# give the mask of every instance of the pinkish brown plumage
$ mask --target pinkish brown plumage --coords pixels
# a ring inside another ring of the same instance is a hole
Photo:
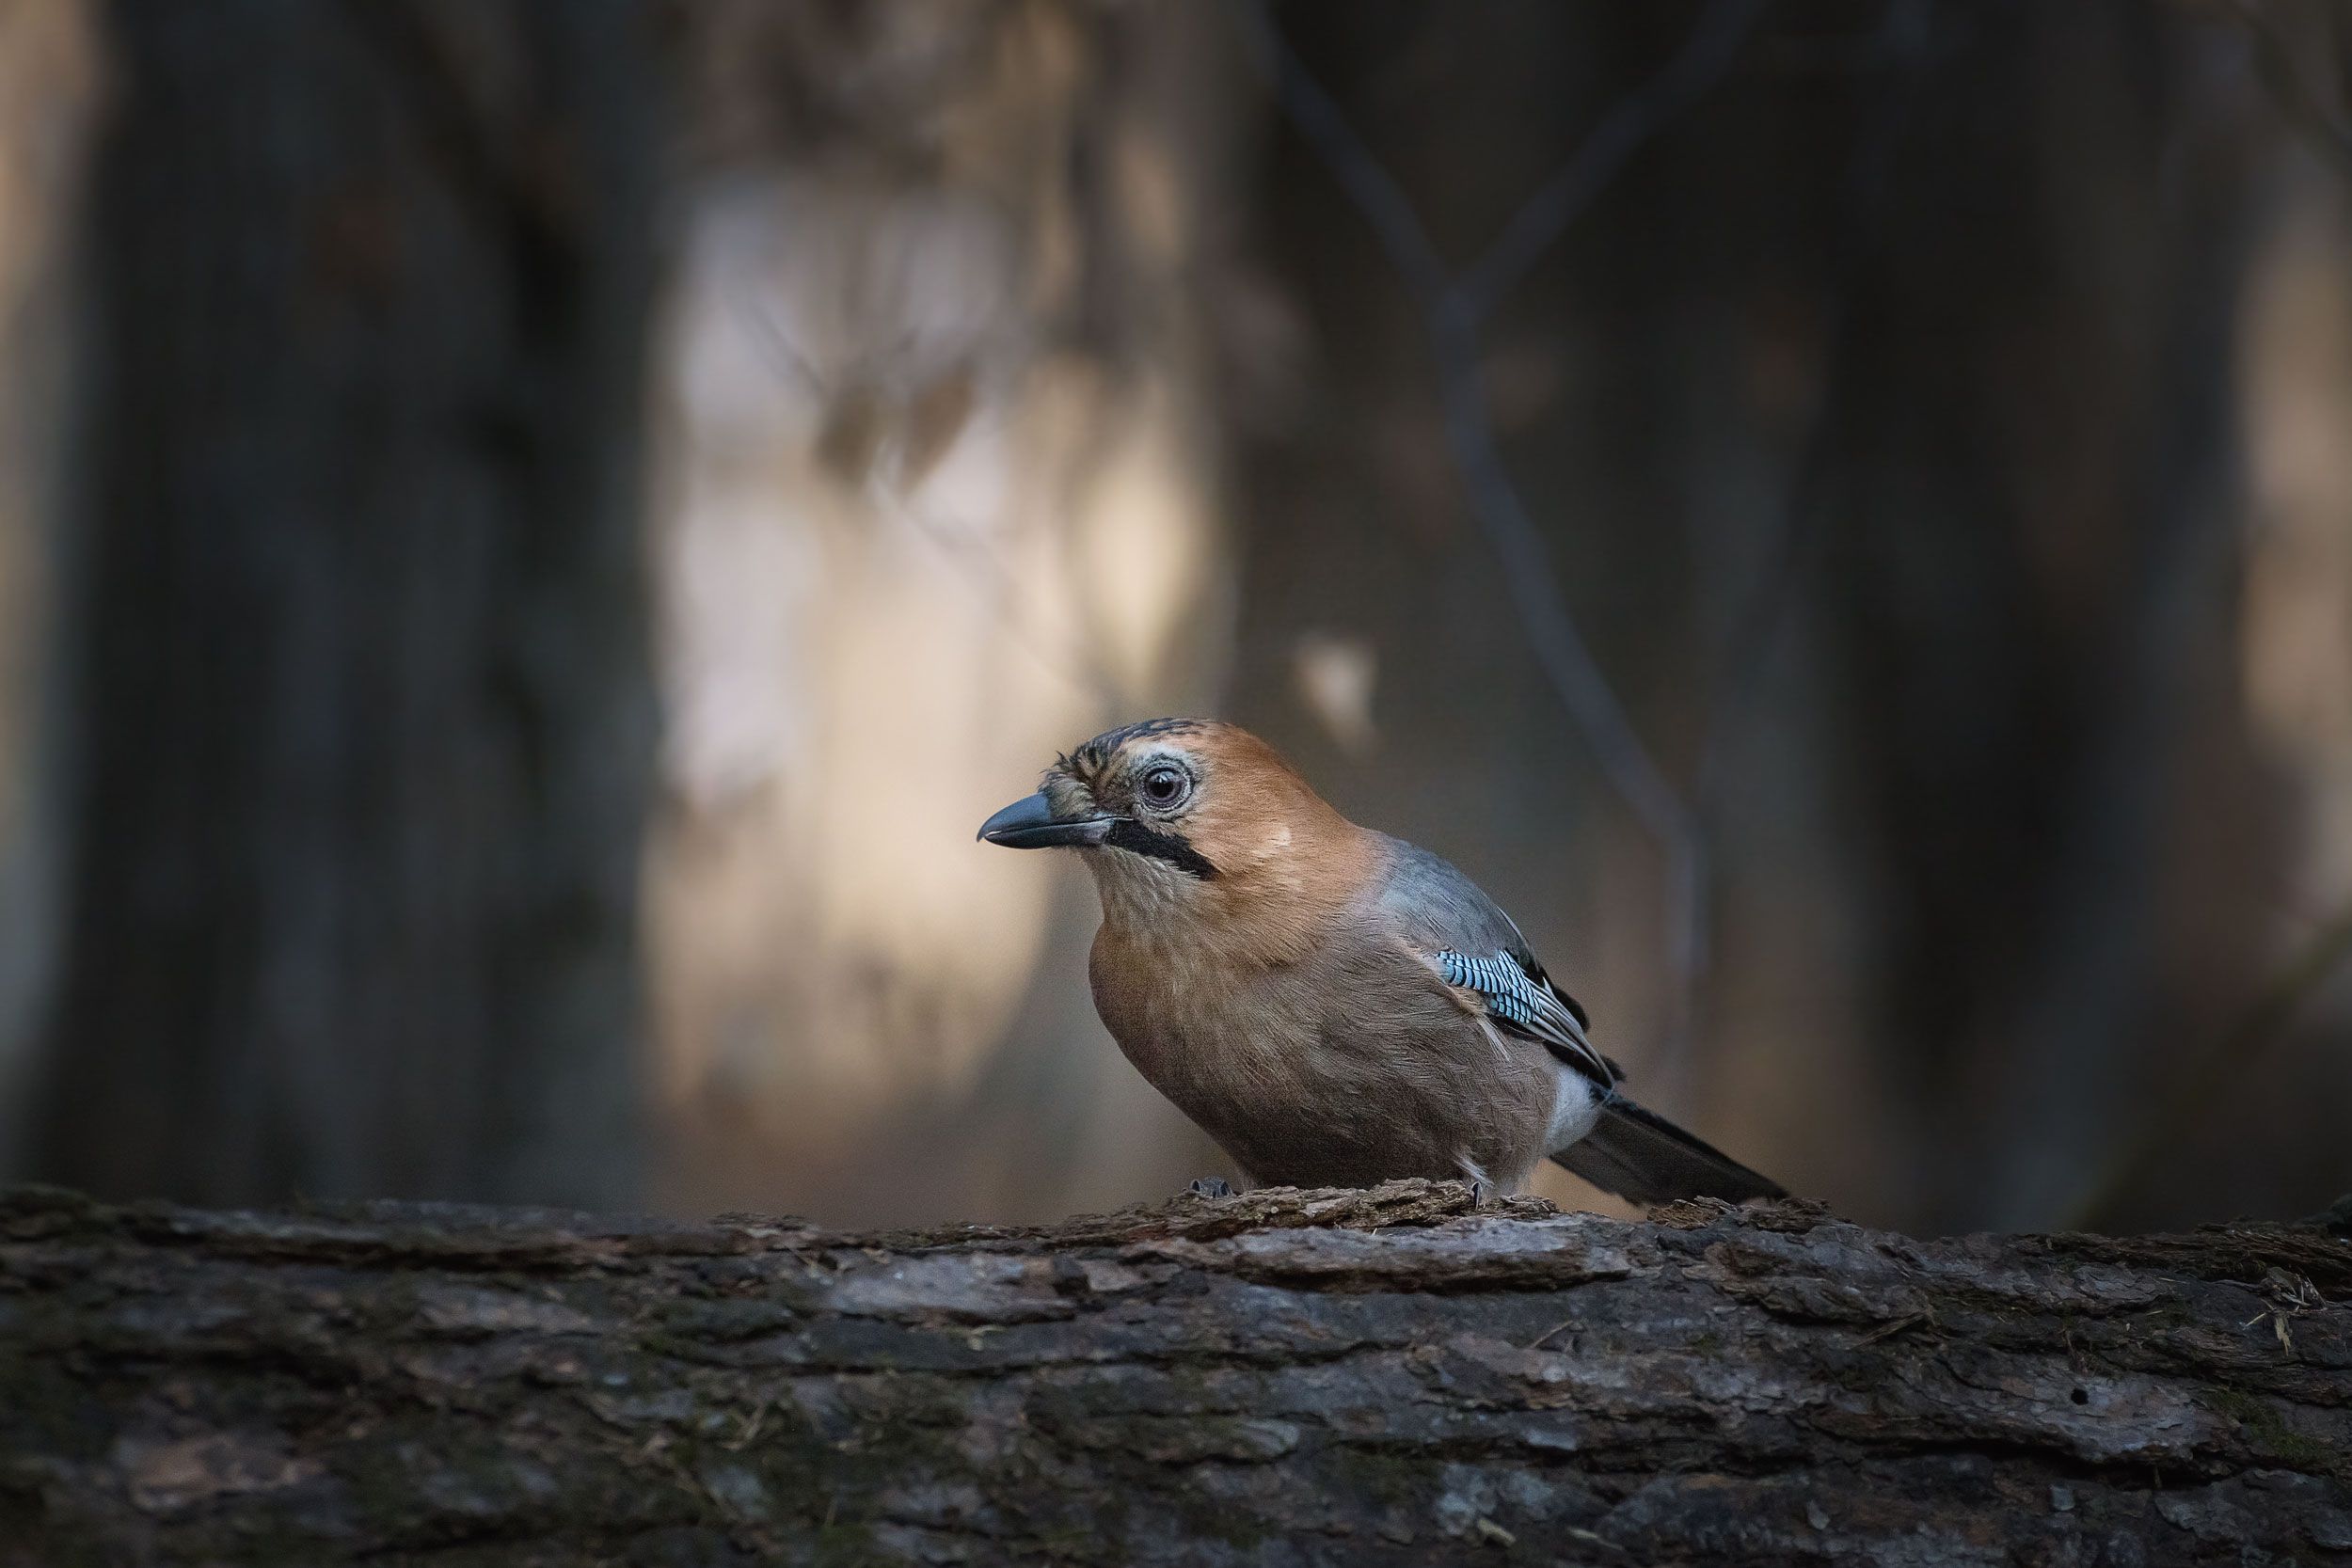
[[[980,837],[1009,847],[1084,849],[1104,910],[1089,970],[1098,1011],[1128,1059],[1259,1183],[1360,1186],[1397,1177],[1464,1177],[1515,1192],[1548,1155],[1607,1190],[1647,1203],[1693,1195],[1737,1199],[1779,1194],[1776,1186],[1619,1094],[1617,1070],[1586,1040],[1582,1011],[1549,981],[1510,919],[1445,861],[1341,816],[1265,742],[1236,726],[1202,720],[1158,720],[1103,734],[1055,763],[1038,794],[991,817]]]

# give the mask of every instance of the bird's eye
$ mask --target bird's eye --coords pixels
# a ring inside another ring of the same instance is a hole
[[[1144,775],[1140,783],[1140,794],[1146,802],[1154,807],[1164,809],[1173,806],[1183,800],[1191,787],[1191,780],[1183,770],[1170,767],[1160,767],[1152,769]]]

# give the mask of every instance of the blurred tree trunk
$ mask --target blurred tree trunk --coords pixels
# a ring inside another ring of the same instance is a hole
[[[1894,870],[1867,972],[1880,977],[1867,1015],[1931,1154],[1924,1211],[1931,1226],[2010,1227],[2056,1223],[2163,1075],[2148,1069],[2217,1031],[2256,981],[2258,895],[2280,846],[2231,682],[2193,676],[2232,668],[2230,548],[2241,515],[2234,395],[2235,329],[2260,169],[2229,40],[2161,8],[2108,3],[2064,7],[2011,5],[1943,21],[1896,162],[1883,252],[1854,282],[1833,478],[1823,617],[1836,656],[1846,773],[1871,853]],[[2196,834],[2233,846],[2182,878],[2169,847],[2185,803]],[[2275,1212],[2292,1194],[2249,1195]]]
[[[2048,1223],[2065,1209],[2164,1061],[2215,1033],[2254,984],[2272,806],[2227,682],[2190,678],[2232,664],[2227,543],[2236,516],[2232,331],[2258,182],[2234,41],[2179,10],[2108,0],[2074,6],[1811,1],[1772,8],[1724,79],[1645,144],[1503,302],[1485,339],[1486,396],[1565,597],[1663,770],[1690,794],[1713,852],[1715,942],[1692,1075],[1667,1074],[1661,1101],[1791,1181],[1928,1227]],[[1663,965],[1658,847],[1601,783],[1592,748],[1544,684],[1444,439],[1422,317],[1323,156],[1288,125],[1274,138],[1256,229],[1304,344],[1280,397],[1241,397],[1242,705],[1351,810],[1458,858],[1508,905],[1642,1085],[1655,1081],[1674,979]],[[1709,8],[1449,7],[1382,0],[1279,7],[1285,31],[1412,201],[1452,265],[1470,264],[1602,119],[1681,50]],[[1377,652],[1375,742],[1349,744],[1302,693],[1300,626]],[[2217,1212],[2311,1203],[2252,1167]],[[2182,863],[2182,814],[2234,852]],[[2201,794],[2185,806],[2175,786],[2192,762]]]
[[[0,1106],[20,1103],[42,991],[55,948],[55,863],[59,846],[50,821],[55,800],[37,764],[51,600],[49,526],[61,479],[74,283],[71,234],[97,91],[91,19],[84,0],[8,0],[0,5]],[[0,1170],[18,1163],[15,1118],[0,1117]]]
[[[124,0],[104,11],[113,109],[100,134],[85,233],[90,307],[61,626],[67,923],[31,1146],[39,1174],[102,1191],[223,1200],[354,1192],[609,1202],[631,1190],[637,1095],[636,879],[651,742],[640,540],[641,399],[650,288],[660,56],[639,0],[497,3]]]

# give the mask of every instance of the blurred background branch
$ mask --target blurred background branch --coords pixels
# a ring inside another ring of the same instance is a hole
[[[1501,564],[1511,601],[1539,665],[1613,786],[1658,841],[1664,859],[1667,972],[1672,987],[1660,1067],[1669,1072],[1677,1062],[1694,992],[1706,974],[1709,873],[1701,823],[1645,748],[1575,623],[1542,537],[1501,457],[1483,378],[1479,334],[1503,297],[1642,147],[1723,77],[1764,8],[1764,0],[1715,0],[1666,70],[1619,102],[1581,144],[1578,152],[1520,205],[1487,249],[1458,275],[1447,269],[1405,195],[1281,38],[1263,0],[1235,0],[1234,8],[1284,110],[1327,161],[1423,310],[1441,389],[1447,436],[1468,500]]]
[[[2241,24],[2253,43],[2258,71],[2282,119],[2342,176],[2352,180],[2352,122],[2344,118],[2352,105],[2352,43],[2344,37],[2343,8],[2337,4],[2306,18],[2305,41],[2315,32],[2333,34],[2333,47],[2301,48],[2292,37],[2278,9],[2261,0],[2220,0],[2220,8]],[[2332,107],[2308,78],[2305,57],[2325,61],[2332,56],[2337,69]]]

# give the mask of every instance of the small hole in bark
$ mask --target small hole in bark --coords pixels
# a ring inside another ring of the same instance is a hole
[[[2077,1405],[2083,1405],[2089,1403],[2089,1396],[2087,1390],[2081,1387],[2076,1387],[2072,1391],[2071,1398],[2073,1402]]]

